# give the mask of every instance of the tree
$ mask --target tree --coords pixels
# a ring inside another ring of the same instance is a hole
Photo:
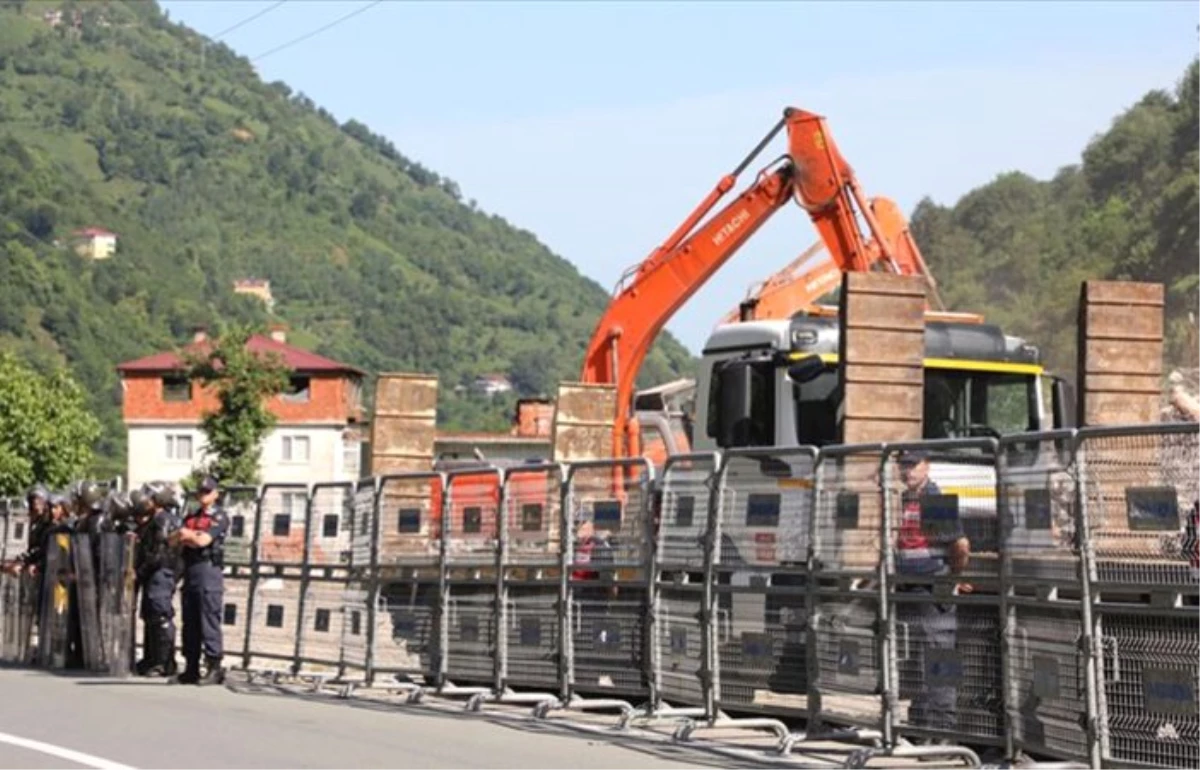
[[[34,483],[43,483],[53,487],[62,486],[85,475],[92,461],[94,444],[100,436],[100,423],[86,407],[86,393],[64,369],[56,369],[48,375],[39,374],[9,352],[0,355],[0,495],[18,495]]]
[[[213,459],[195,475],[206,473],[214,475],[224,484],[258,484],[262,441],[275,424],[276,418],[266,407],[265,400],[283,391],[289,383],[289,369],[273,354],[256,353],[247,348],[247,343],[255,330],[249,326],[234,326],[225,330],[205,351],[186,355],[189,377],[203,386],[215,390],[220,407],[203,415],[202,428],[207,440],[207,450]]]

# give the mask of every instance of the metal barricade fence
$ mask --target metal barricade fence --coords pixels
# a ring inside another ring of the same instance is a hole
[[[884,697],[887,678],[884,624],[887,593],[882,559],[882,535],[885,529],[880,481],[883,453],[881,444],[824,448],[818,456],[812,518],[809,611],[809,736],[819,735],[835,726],[865,730],[863,737],[884,736]]]
[[[1186,767],[1200,766],[1200,703],[1197,686],[1200,672],[1196,527],[1200,501],[1196,423],[1080,430],[1077,437],[1082,493],[1080,499],[1085,527],[1084,555],[1093,607],[1091,639],[1099,683],[1096,689],[1101,763],[1122,766]]]
[[[660,513],[657,529],[657,546],[652,563],[651,601],[653,621],[651,655],[652,706],[655,713],[675,713],[677,706],[686,706],[682,713],[707,717],[712,716],[709,700],[712,666],[706,588],[706,576],[711,556],[717,497],[716,493],[721,457],[717,452],[668,457],[662,473]]]
[[[888,717],[897,731],[907,736],[932,737],[957,742],[968,736],[972,744],[1004,746],[1000,605],[1000,568],[996,497],[996,460],[999,444],[993,439],[927,441],[910,445],[888,445],[883,470],[885,498],[888,629],[889,643]]]
[[[343,620],[340,655],[341,661],[340,673],[344,676],[350,670],[359,672],[366,683],[371,683],[372,657],[376,636],[378,593],[379,589],[377,551],[374,545],[379,540],[377,511],[378,487],[376,479],[359,480],[353,487],[350,502],[352,513],[348,535],[349,549],[348,553],[349,571],[342,607]],[[360,615],[357,624],[354,616],[356,612]]]
[[[230,486],[222,489],[220,505],[229,517],[229,528],[224,545],[224,592],[222,614],[222,629],[224,656],[228,666],[238,660],[243,667],[248,666],[249,612],[249,599],[253,580],[252,575],[255,563],[255,538],[258,531],[259,489],[252,486]],[[177,610],[175,620],[177,631],[181,628],[181,615]],[[139,641],[144,633],[144,623],[138,622]]]
[[[365,599],[348,594],[350,558],[350,539],[354,524],[354,485],[346,483],[313,484],[310,496],[299,611],[299,623],[296,644],[296,668],[300,672],[326,674],[341,673],[343,633],[352,613],[359,612],[357,625],[361,636],[366,608]]]
[[[726,452],[719,477],[720,502],[716,533],[718,545],[714,553],[715,606],[714,625],[715,656],[714,675],[714,700],[716,708],[770,714],[774,716],[801,716],[807,712],[807,625],[808,563],[813,491],[817,451],[809,446],[791,449],[741,450]]]
[[[297,671],[297,650],[302,628],[301,606],[303,590],[303,572],[311,510],[308,486],[299,484],[267,484],[262,487],[258,504],[254,545],[254,561],[247,607],[246,668],[261,666],[260,660],[274,662],[265,668]],[[290,665],[285,669],[282,662]]]
[[[643,698],[649,694],[649,662],[647,654],[649,590],[652,526],[651,492],[653,469],[642,457],[623,460],[579,462],[568,467],[565,501],[561,524],[564,536],[565,635],[565,696],[589,695],[602,697]]]
[[[1088,661],[1091,655],[1086,642],[1082,596],[1082,562],[1078,544],[1076,492],[1078,476],[1074,452],[1075,431],[1005,437],[999,442],[997,462],[1001,549],[1001,616],[1003,620],[1003,680],[1007,730],[1006,756],[1015,757],[1018,752],[1054,759],[1087,762],[1092,760],[1094,705],[1089,707]]]
[[[502,488],[502,472],[496,469],[456,471],[446,474],[446,491],[443,506],[443,570],[442,613],[440,618],[442,679],[438,686],[467,682],[496,691],[500,690],[498,656],[499,652],[498,627],[500,503]]]
[[[563,677],[561,659],[565,613],[561,605],[562,517],[561,512],[564,472],[562,465],[553,464],[510,468],[503,475],[503,512],[500,531],[500,565],[501,575],[499,657],[501,692],[510,686],[549,688],[553,693],[560,690]]]
[[[420,680],[419,684],[430,685],[440,682],[442,649],[441,627],[444,572],[441,563],[443,536],[442,506],[446,480],[438,473],[415,473],[385,476],[380,479],[375,521],[375,595],[370,609],[374,619],[371,627],[372,643],[369,652],[372,663],[367,677],[380,673]]]

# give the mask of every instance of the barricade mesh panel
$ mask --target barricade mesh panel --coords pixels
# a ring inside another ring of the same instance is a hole
[[[561,501],[563,478],[561,468],[556,465],[511,469],[504,478],[504,498],[503,597],[505,613],[501,638],[502,672],[504,683],[512,686],[557,688],[560,678],[560,652],[563,648],[560,625]]]
[[[229,528],[224,545],[224,563],[229,566],[247,566],[251,564],[253,539],[257,526],[258,504],[258,491],[255,487],[241,486],[232,486],[222,489],[221,505],[229,518]]]
[[[1200,561],[1194,522],[1200,502],[1196,425],[1191,425],[1186,432],[1135,435],[1081,434],[1079,450],[1086,465],[1085,488],[1089,535],[1095,559],[1096,573],[1101,584],[1185,587],[1194,594]]]
[[[510,470],[505,480],[504,496],[506,539],[506,551],[505,562],[506,566],[527,565],[558,566],[561,546],[561,515],[562,473],[558,465],[546,468]]]
[[[15,500],[7,500],[4,522],[0,523],[0,532],[3,536],[3,540],[0,544],[0,561],[10,561],[26,551],[30,532],[30,524],[28,511],[22,502]]]
[[[240,666],[245,648],[247,621],[247,609],[251,582],[249,577],[239,577],[225,576],[224,581],[224,590],[221,626],[223,648],[228,665]],[[176,615],[177,635],[181,629],[181,617]],[[177,646],[181,648],[182,640],[180,636],[177,640]],[[139,634],[142,625],[139,621]]]
[[[916,451],[903,451],[889,457],[886,479],[891,513],[887,545],[894,555],[889,575],[891,611],[896,630],[894,680],[898,698],[896,725],[943,732],[950,739],[1003,737],[1003,715],[998,577],[1000,573],[995,471],[997,454],[990,445],[962,444],[931,444]],[[955,571],[955,551],[965,543],[970,547],[969,559]]]
[[[370,617],[369,608],[370,594],[368,586],[359,581],[350,581],[343,586],[341,596],[341,636],[340,645],[341,661],[346,668],[366,670]],[[380,624],[376,616],[376,628]]]
[[[254,587],[253,616],[250,620],[251,627],[250,651],[252,659],[260,658],[259,664],[266,660],[283,661],[293,661],[296,649],[301,581],[294,578],[269,577],[261,576]]]
[[[821,457],[817,469],[818,493],[815,500],[813,530],[814,574],[817,596],[813,624],[816,663],[808,686],[819,696],[819,718],[833,723],[878,727],[882,719],[882,700],[883,643],[879,599],[878,570],[881,553],[882,501],[879,484],[880,452],[867,450],[849,454],[829,454]]]
[[[657,529],[658,533],[657,561],[662,569],[681,568],[700,570],[704,564],[704,535],[708,527],[709,503],[717,470],[717,459],[709,454],[692,457],[672,458],[665,466],[662,483],[661,514]]]
[[[577,692],[603,695],[641,695],[648,692],[647,586],[650,575],[651,538],[648,490],[648,467],[639,463],[613,463],[576,467],[570,476],[568,493],[571,534],[570,571],[568,577],[571,626],[569,630],[569,687]]]
[[[1113,610],[1102,612],[1103,694],[1106,705],[1109,740],[1108,759],[1120,766],[1122,762],[1172,768],[1200,767],[1200,703],[1197,684],[1200,679],[1200,649],[1195,611],[1176,617],[1152,617]]]
[[[357,484],[353,498],[353,531],[351,535],[351,566],[356,570],[365,570],[371,566],[372,545],[374,534],[374,523],[376,515],[376,506],[375,485],[373,480],[363,480]]]
[[[431,677],[437,673],[435,655],[437,649],[439,629],[438,620],[440,602],[437,582],[395,581],[383,585],[376,613],[376,625],[374,663],[376,671],[424,675]]]
[[[498,539],[499,503],[501,483],[499,473],[479,472],[450,475],[448,482],[448,504],[449,526],[446,548],[446,563],[458,566],[496,566]]]
[[[258,533],[259,537],[258,558],[260,564],[279,565],[302,565],[306,539],[306,522],[308,507],[308,490],[304,485],[265,485],[262,490],[258,512]]]
[[[313,580],[306,583],[304,589],[303,615],[300,625],[300,671],[305,672],[333,672],[340,662],[345,620],[345,583],[340,581]],[[365,612],[361,612],[360,625],[365,619]],[[364,636],[360,628],[360,637]]]
[[[644,587],[627,585],[589,588],[578,584],[573,590],[572,627],[571,637],[574,660],[572,690],[582,693],[635,696],[644,695],[648,691],[646,650],[647,634],[646,611],[647,592]]]
[[[560,636],[557,585],[515,585],[508,588],[508,602],[505,622],[507,685],[557,688],[559,680],[559,664]]]
[[[702,655],[703,651],[701,613],[703,598],[701,585],[666,585],[658,586],[658,606],[656,617],[657,698],[671,705],[702,705],[704,700],[702,673],[704,669]]]
[[[454,584],[449,587],[447,627],[448,637],[446,660],[446,675],[450,681],[456,683],[473,683],[489,685],[494,682],[495,658],[498,650],[496,599],[495,586]]]
[[[661,515],[658,528],[658,548],[655,556],[654,619],[651,680],[654,684],[654,699],[672,705],[704,705],[708,664],[704,661],[703,584],[706,559],[705,550],[711,534],[710,507],[714,504],[720,460],[715,454],[670,458],[663,472]]]
[[[309,546],[309,566],[349,566],[351,533],[354,522],[354,487],[348,483],[335,485],[317,485],[313,487],[311,503],[311,525],[308,532]]]
[[[1083,618],[1080,602],[1080,553],[1077,542],[1075,489],[1077,468],[1074,459],[1072,435],[1064,432],[1006,438],[1000,442],[999,458],[1001,477],[1001,529],[1008,572],[1008,640],[1010,652],[1003,679],[1011,694],[1009,716],[1015,747],[1037,755],[1086,761],[1089,756],[1085,654],[1082,650]]]
[[[766,710],[774,713],[804,711],[807,706],[807,565],[815,459],[811,449],[728,455],[722,481],[719,520],[720,545],[716,565],[716,698],[720,707]]]
[[[440,477],[428,474],[423,475],[387,476],[381,479],[378,507],[379,525],[379,565],[435,565],[440,557],[442,533],[441,509],[443,492]],[[358,525],[358,535],[370,538],[370,528],[360,521]]]
[[[40,588],[38,579],[25,573],[18,575],[0,574],[0,661],[11,663],[26,663],[30,658],[30,648],[32,631]]]

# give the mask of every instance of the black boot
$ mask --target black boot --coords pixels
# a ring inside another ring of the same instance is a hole
[[[221,657],[205,656],[205,672],[198,682],[199,685],[221,684],[224,680],[224,673],[221,664]]]
[[[199,662],[188,659],[186,663],[185,671],[178,675],[173,681],[182,684],[197,684],[200,680]]]
[[[177,664],[175,658],[175,651],[174,636],[165,620],[159,628],[159,634],[157,654],[156,658],[161,676],[172,677],[177,673]]]
[[[146,624],[143,637],[143,658],[137,662],[135,669],[139,676],[152,676],[159,660],[159,635],[156,628],[151,624]]]

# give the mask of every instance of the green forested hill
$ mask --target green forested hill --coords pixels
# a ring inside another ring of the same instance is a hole
[[[443,425],[479,428],[504,426],[503,405],[454,396],[453,388],[482,373],[507,372],[522,391],[550,390],[559,379],[577,377],[586,340],[607,301],[607,292],[525,232],[463,200],[456,184],[404,157],[391,144],[353,120],[341,124],[303,95],[258,79],[247,60],[168,20],[152,2],[0,2],[0,346],[41,364],[66,361],[93,396],[93,407],[106,426],[99,454],[118,467],[124,464],[115,363],[182,343],[193,326],[226,320],[283,320],[291,327],[291,340],[370,371],[435,371],[442,378]],[[66,247],[73,229],[97,225],[120,235],[116,256],[93,264]],[[665,334],[643,369],[643,383],[662,381],[688,369],[690,355]],[[269,278],[276,301],[273,319],[257,301],[233,293],[235,278]],[[43,15],[61,9],[66,23],[53,27]]]
[[[1149,92],[1088,144],[1079,164],[1065,167],[1051,180],[1041,182],[1021,173],[1004,174],[947,207],[923,200],[912,217],[912,230],[951,309],[982,312],[993,321],[1041,346],[1051,365],[1064,374],[1073,372],[1079,284],[1089,277],[1163,282],[1167,288],[1167,367],[1197,368],[1196,318],[1200,272],[1200,173],[1197,62],[1192,62],[1174,89]]]

